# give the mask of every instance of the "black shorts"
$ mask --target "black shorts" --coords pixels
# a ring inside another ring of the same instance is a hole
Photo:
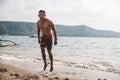
[[[51,50],[52,48],[52,39],[50,38],[41,38],[40,45],[42,47],[46,48],[46,46],[48,50]]]

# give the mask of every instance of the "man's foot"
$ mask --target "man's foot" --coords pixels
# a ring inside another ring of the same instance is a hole
[[[53,67],[51,67],[50,70],[51,73],[53,71]]]
[[[44,67],[44,72],[46,70],[47,64],[45,64]]]

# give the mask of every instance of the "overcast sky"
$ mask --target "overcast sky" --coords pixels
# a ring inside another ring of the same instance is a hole
[[[46,10],[47,16],[50,19],[55,23],[53,24],[71,25],[85,25],[89,26],[93,28],[100,29],[112,30],[120,32],[120,0],[0,0],[0,21],[20,21],[35,22],[39,19],[37,15],[39,10],[42,9]]]

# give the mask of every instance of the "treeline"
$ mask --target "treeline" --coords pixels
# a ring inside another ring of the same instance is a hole
[[[31,35],[36,34],[36,24],[35,23],[27,22],[18,22],[4,21],[0,21],[0,34],[3,35],[1,34],[15,35],[20,35],[27,36]]]
[[[106,30],[97,30],[89,27],[85,25],[70,26],[64,25],[55,25],[58,33],[58,36],[62,36],[77,37],[120,37],[120,33],[112,31]],[[4,34],[13,35],[20,35],[27,36],[31,36],[35,34],[37,34],[37,32],[36,23],[30,22],[20,22],[4,21],[0,21],[0,35]]]

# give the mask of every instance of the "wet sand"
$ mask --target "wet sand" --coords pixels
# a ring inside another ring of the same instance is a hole
[[[64,63],[62,64],[58,62],[60,61],[54,60],[54,70],[53,72],[49,72],[50,64],[48,64],[48,66],[46,70],[47,71],[43,71],[43,65],[44,65],[42,61],[38,60],[40,61],[35,61],[31,62],[33,61],[18,60],[12,59],[13,60],[8,59],[0,58],[0,80],[120,80],[120,73],[111,72],[109,71],[105,71],[90,69],[85,67],[77,66],[75,68],[75,64],[73,63]]]
[[[80,80],[82,79],[77,79],[63,78],[56,76],[50,76],[42,74],[36,74],[30,73],[30,72],[23,69],[21,69],[12,65],[11,65],[0,63],[0,80]]]
[[[40,71],[35,73],[36,72],[32,72],[32,70],[30,71],[22,69],[13,65],[0,63],[0,80],[120,80],[120,75],[118,74],[111,73],[107,72],[103,72],[96,70],[98,71],[92,70],[87,70],[81,69],[81,72],[80,70],[78,74],[77,71],[73,72],[72,73],[72,69],[71,71],[69,70],[73,68],[68,68],[64,66],[56,66],[57,71],[54,72],[56,73],[52,72],[54,73],[44,72]],[[66,70],[62,71],[63,67]],[[59,68],[61,69],[58,69]]]

